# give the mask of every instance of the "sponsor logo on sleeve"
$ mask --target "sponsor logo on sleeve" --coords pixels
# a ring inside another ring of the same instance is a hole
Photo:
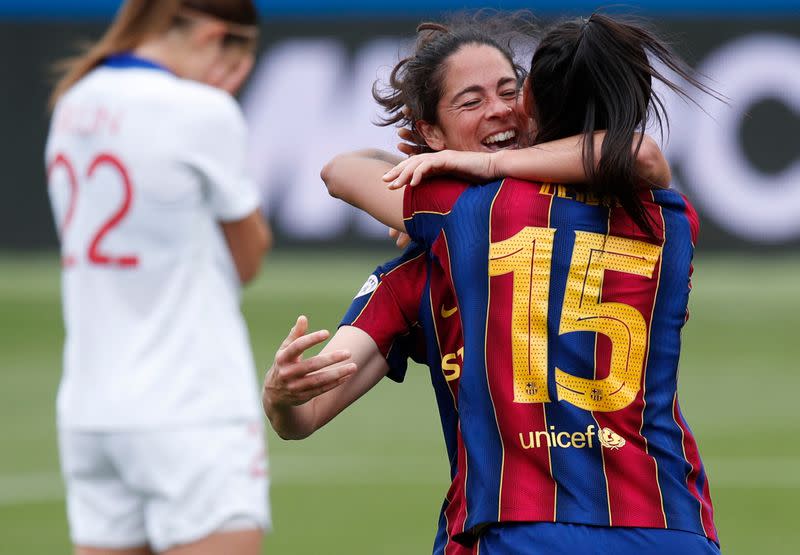
[[[374,274],[369,276],[367,280],[358,292],[354,298],[358,298],[370,294],[375,291],[379,283],[378,278]]]

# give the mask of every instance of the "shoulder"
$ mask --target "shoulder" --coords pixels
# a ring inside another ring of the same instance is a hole
[[[415,187],[406,187],[404,201],[404,217],[409,218],[422,213],[447,214],[461,195],[470,186],[467,182],[450,178],[434,178],[425,180],[422,184]]]
[[[667,214],[671,214],[673,218],[677,218],[677,221],[685,221],[684,225],[688,224],[692,242],[696,243],[699,232],[700,224],[699,217],[695,208],[687,196],[673,189],[652,189],[652,195],[653,201]]]
[[[227,130],[229,131],[244,132],[246,128],[245,121],[242,111],[236,100],[226,92],[204,84],[184,79],[177,79],[175,84],[173,101],[180,103],[181,107],[180,113],[187,119],[186,124],[193,129],[200,127],[221,131]]]

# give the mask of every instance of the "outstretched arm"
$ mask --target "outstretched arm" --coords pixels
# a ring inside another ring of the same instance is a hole
[[[389,188],[400,188],[406,185],[417,185],[426,177],[443,174],[453,174],[472,181],[484,182],[507,176],[534,181],[546,181],[562,183],[586,183],[588,179],[582,160],[583,144],[582,136],[574,136],[518,150],[505,150],[492,153],[445,151],[414,156],[401,162],[382,178],[389,183]],[[669,166],[658,146],[651,137],[644,135],[635,160],[635,171],[644,184],[668,188],[671,178]],[[600,154],[605,133],[599,132],[594,134],[594,151]],[[640,136],[636,135],[632,149],[636,148]]]
[[[324,330],[308,333],[308,320],[301,315],[277,352],[272,367],[267,371],[262,392],[262,402],[264,410],[273,428],[284,439],[304,439],[327,423],[370,389],[388,373],[388,365],[370,336],[358,328],[347,326],[341,327],[318,355],[304,360],[301,355],[308,349],[324,341],[330,334]]]
[[[403,159],[383,151],[372,149],[340,154],[327,163],[321,171],[321,176],[331,196],[338,198],[368,213],[386,225],[400,231],[405,231],[403,220],[403,191],[387,190],[382,176]]]

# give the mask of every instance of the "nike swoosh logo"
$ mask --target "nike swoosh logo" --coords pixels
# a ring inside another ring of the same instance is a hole
[[[446,319],[450,317],[457,312],[458,308],[457,306],[449,310],[445,309],[444,305],[442,305],[440,312],[441,316]]]

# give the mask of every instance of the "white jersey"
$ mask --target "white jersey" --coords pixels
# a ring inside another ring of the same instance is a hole
[[[118,430],[260,418],[258,394],[247,330],[239,309],[240,283],[219,222],[240,220],[258,208],[258,193],[244,171],[246,128],[237,103],[223,91],[177,77],[163,69],[134,65],[97,68],[76,84],[59,100],[52,122],[46,152],[50,198],[61,240],[63,305],[66,333],[63,375],[58,396],[58,422],[61,429]]]

